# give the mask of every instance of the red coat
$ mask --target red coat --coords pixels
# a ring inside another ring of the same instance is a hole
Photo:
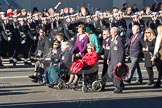
[[[88,53],[81,59],[83,60],[78,60],[73,63],[70,70],[71,70],[72,73],[78,73],[84,66],[85,65],[91,66],[95,65],[98,61],[98,57],[99,58],[97,53],[94,51],[90,54]]]
[[[92,66],[96,64],[98,61],[99,57],[97,53],[95,52],[97,51],[93,51],[91,54],[87,53],[86,54],[82,59],[84,61],[84,65],[85,64],[89,66]]]

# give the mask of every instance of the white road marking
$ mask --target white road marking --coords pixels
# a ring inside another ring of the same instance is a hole
[[[28,76],[11,76],[9,77],[0,77],[0,79],[13,79],[24,78],[28,78]],[[142,72],[146,72],[146,70],[141,70]],[[157,69],[152,69],[155,71],[157,71]],[[102,72],[99,72],[99,76],[101,73]]]
[[[13,76],[11,77],[0,77],[0,79],[8,79],[21,78],[27,78],[29,76]]]

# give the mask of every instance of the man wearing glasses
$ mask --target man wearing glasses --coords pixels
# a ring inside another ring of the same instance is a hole
[[[115,89],[113,91],[113,93],[117,94],[122,93],[123,87],[124,87],[123,82],[123,81],[116,78],[114,74],[114,70],[115,66],[119,66],[118,67],[122,66],[122,65],[124,62],[124,46],[122,37],[118,35],[119,31],[117,27],[113,27],[112,29],[111,27],[111,32],[110,30],[112,38],[110,44],[110,49],[109,54],[107,58],[107,62],[109,66],[108,67],[107,73],[108,75],[105,74],[102,79],[102,82],[103,84],[106,83],[107,79],[109,78],[113,83],[115,87]]]
[[[39,60],[35,63],[38,64],[39,64],[40,61],[43,60],[44,57],[47,56],[48,53],[51,46],[50,43],[49,39],[46,35],[45,33],[45,29],[44,28],[40,28],[39,33],[38,42],[36,51],[35,56],[36,54],[36,59]],[[33,78],[37,77],[37,71],[36,73],[37,69],[37,65],[35,65],[34,74],[28,77]],[[38,80],[34,81],[34,82],[38,82],[36,81]]]
[[[46,35],[44,27],[43,29],[42,27],[39,31],[38,43],[36,52],[36,56],[41,57],[45,56],[48,52],[50,47],[51,47],[49,40],[49,39]]]
[[[102,53],[101,58],[104,60],[102,73],[101,77],[103,77],[107,72],[108,66],[107,62],[107,58],[109,54],[110,46],[110,42],[111,38],[110,35],[110,31],[108,29],[104,29],[106,30],[103,30],[102,36],[103,40],[102,45],[103,50]]]

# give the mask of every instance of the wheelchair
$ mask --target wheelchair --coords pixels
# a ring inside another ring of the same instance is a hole
[[[54,64],[56,65],[51,65],[45,69],[44,68],[44,73],[40,75],[39,74],[38,80],[39,84],[45,86],[46,84],[49,88],[53,88],[56,86],[58,87],[56,88],[60,90],[63,89],[65,82],[67,82],[68,78],[69,78],[68,75],[68,70],[65,68],[60,68],[62,67],[58,64]]]
[[[83,70],[81,70],[76,74],[80,77],[79,78],[78,82],[75,87],[72,87],[73,90],[78,90],[84,92],[84,93],[93,91],[96,92],[101,91],[102,87],[102,85],[100,81],[98,79],[98,63],[96,63],[93,67],[85,66],[81,69]]]

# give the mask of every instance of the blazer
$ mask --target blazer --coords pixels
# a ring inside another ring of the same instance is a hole
[[[115,65],[120,62],[120,63],[124,63],[124,47],[123,40],[121,36],[116,36],[114,40],[111,40],[110,49],[108,59],[110,62],[110,64]]]
[[[85,33],[85,37],[81,40],[79,40],[79,36],[81,35],[77,34],[77,38],[75,44],[73,48],[73,53],[80,53],[82,58],[86,53],[87,52],[86,47],[87,49],[87,44],[89,43],[89,39],[87,35]]]
[[[142,34],[138,33],[137,36],[132,44],[131,45],[131,41],[133,37],[133,35],[131,38],[126,44],[125,46],[130,46],[130,57],[134,57],[139,58],[141,53],[142,53],[142,49],[144,45],[144,40]]]
[[[48,37],[44,36],[44,38],[38,40],[37,46],[36,53],[35,53],[37,57],[38,52],[41,51],[42,52],[41,57],[43,57],[47,56],[48,53],[50,48],[51,47],[50,42]]]
[[[106,38],[108,39],[103,39],[102,44],[102,54],[104,54],[104,60],[107,60],[107,58],[109,54],[110,47],[111,37]]]

